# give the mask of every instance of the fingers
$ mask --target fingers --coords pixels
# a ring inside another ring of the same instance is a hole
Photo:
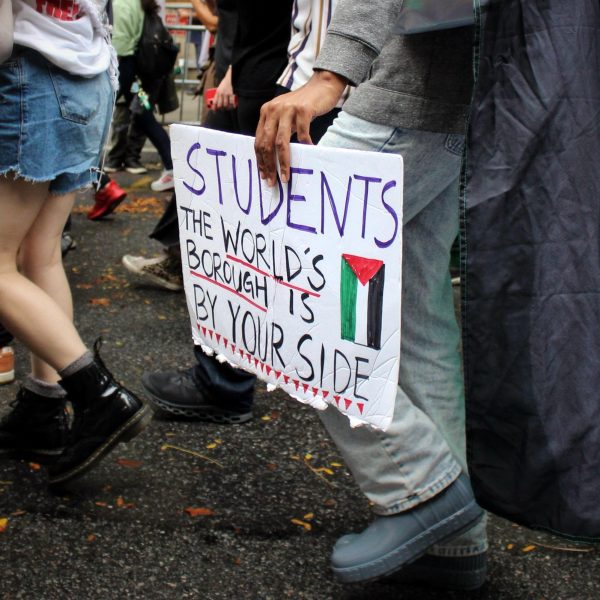
[[[272,186],[276,184],[277,162],[279,162],[282,183],[288,183],[290,176],[290,139],[293,133],[298,132],[298,139],[303,143],[313,143],[309,132],[312,115],[309,108],[298,102],[290,101],[291,94],[283,96],[263,105],[255,141],[255,150],[261,178],[267,180],[268,185]]]
[[[270,113],[271,109],[268,102],[261,108],[260,117],[255,139],[255,151],[259,172],[262,179],[267,181],[268,185],[274,186],[276,178],[276,163],[275,148],[274,144],[277,131],[275,128],[273,115]]]
[[[290,175],[290,139],[292,134],[293,116],[288,113],[284,113],[279,120],[277,131],[275,138],[275,150],[279,163],[282,183],[288,183]],[[275,185],[274,179],[270,185]]]
[[[220,93],[216,93],[214,98],[213,109],[216,110],[227,110],[235,108],[235,94]]]
[[[296,121],[296,128],[297,138],[300,143],[308,144],[313,145],[312,139],[310,135],[310,126],[312,119],[310,113],[306,110],[299,110]]]

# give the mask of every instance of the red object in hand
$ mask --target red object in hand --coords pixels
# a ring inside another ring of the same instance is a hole
[[[210,110],[214,110],[214,98],[217,92],[217,88],[210,88],[204,91],[204,99],[206,107]],[[237,96],[234,96],[234,102],[233,107],[236,109],[238,105]]]
[[[213,108],[214,97],[216,93],[217,89],[218,88],[211,88],[204,91],[204,99],[206,107],[210,110],[214,109]]]

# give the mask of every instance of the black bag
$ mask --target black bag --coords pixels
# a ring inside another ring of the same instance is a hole
[[[154,80],[162,78],[172,72],[179,52],[179,46],[175,44],[171,35],[165,27],[158,13],[145,13],[142,33],[135,53],[136,67],[136,73],[143,81],[149,79]]]
[[[165,114],[173,111],[179,108],[179,100],[175,83],[174,75],[171,73],[162,80],[157,96],[156,103],[159,114]]]

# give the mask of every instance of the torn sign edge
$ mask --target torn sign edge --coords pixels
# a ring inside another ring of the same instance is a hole
[[[293,399],[318,410],[325,410],[331,407],[337,410],[337,408],[333,402],[327,400],[321,395],[314,395],[313,398],[300,396],[288,390],[284,386],[291,384],[281,384],[268,381],[253,371],[231,361],[223,353],[218,353],[213,349],[205,344],[200,343],[195,346],[199,346],[204,353],[210,356],[214,356],[219,363],[225,363],[234,368],[241,369],[254,375],[266,384],[266,390],[270,393],[280,389],[287,395]],[[360,418],[342,411],[338,412],[348,418],[351,428],[355,428],[365,426],[381,431],[385,431],[391,423],[393,415],[380,419],[381,425],[380,427],[368,420]]]

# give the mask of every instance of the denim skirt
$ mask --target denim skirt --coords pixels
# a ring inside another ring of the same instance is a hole
[[[88,78],[75,76],[55,66],[36,51],[16,46],[10,58],[0,65],[0,176],[12,173],[17,177],[32,182],[49,182],[49,193],[60,195],[84,188],[96,181],[103,148],[109,130],[114,97],[107,72]]]

